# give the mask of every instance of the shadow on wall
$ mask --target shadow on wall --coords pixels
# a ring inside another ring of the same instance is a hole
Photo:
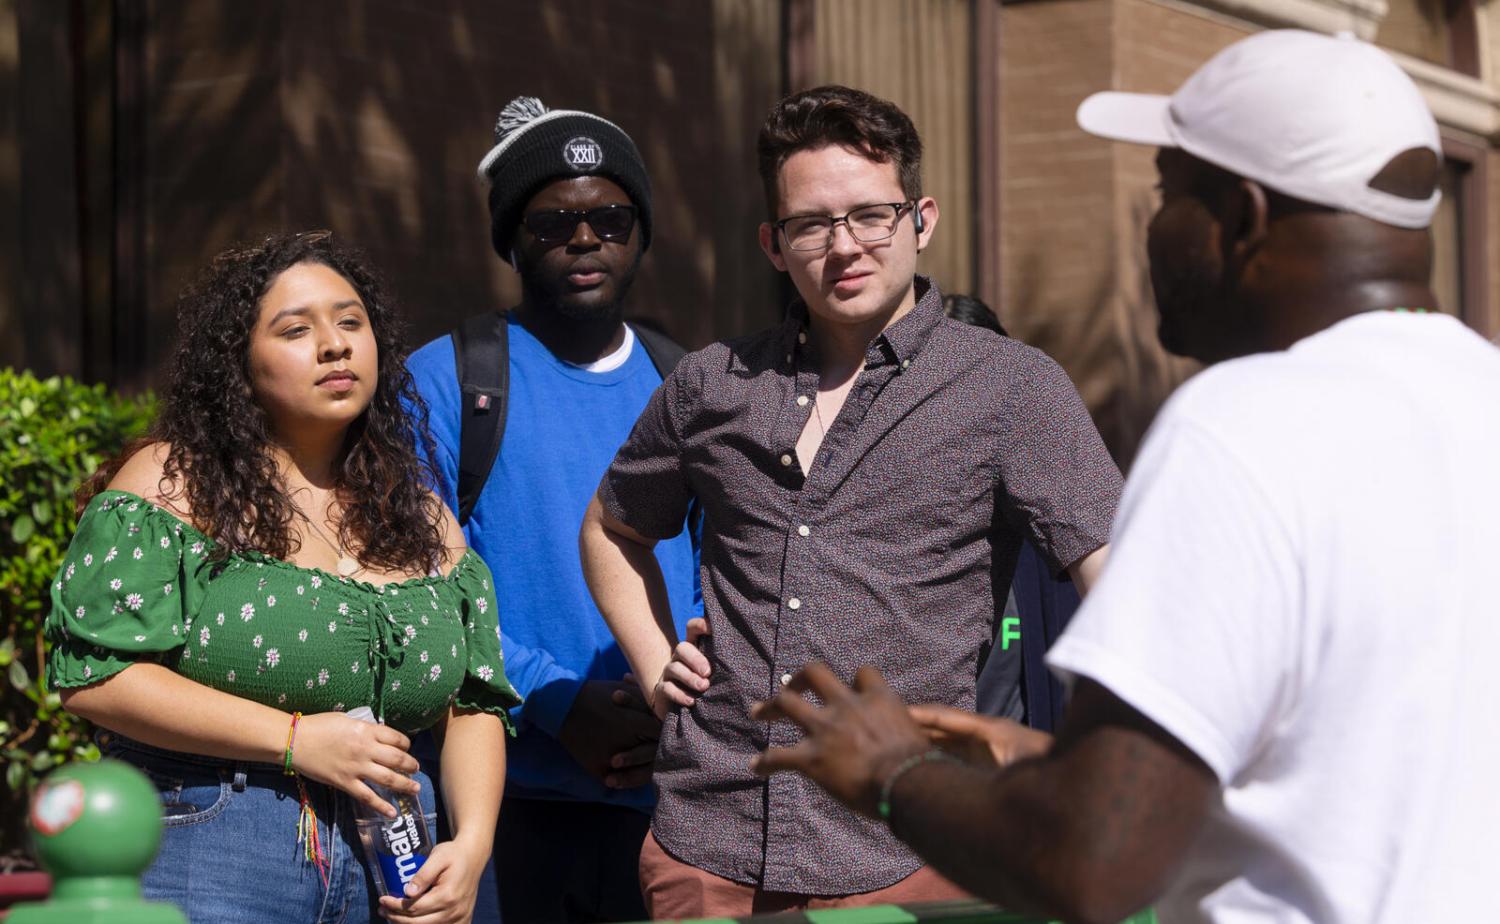
[[[1019,338],[1051,355],[1069,357],[1068,372],[1089,405],[1096,427],[1121,470],[1128,471],[1157,412],[1170,394],[1200,368],[1197,363],[1167,354],[1156,337],[1157,315],[1144,244],[1146,227],[1157,206],[1153,193],[1140,189],[1130,204],[1130,240],[1140,243],[1130,248],[1130,257],[1119,259],[1113,273],[1100,274],[1086,297],[1082,324],[1074,313],[1042,311],[1027,313]],[[1013,305],[1042,305],[1048,302],[1042,281],[1047,277],[1047,253],[1033,250],[1020,264],[1011,282]],[[1070,254],[1058,253],[1057,258],[1070,259]]]
[[[467,314],[515,303],[520,293],[513,271],[491,251],[484,191],[474,168],[493,142],[492,123],[500,108],[515,95],[536,95],[551,107],[591,110],[621,124],[637,141],[653,178],[655,232],[628,310],[656,320],[685,342],[695,346],[726,333],[714,312],[719,253],[755,257],[753,225],[735,241],[715,215],[758,207],[752,150],[729,150],[713,116],[726,74],[715,70],[716,42],[755,43],[756,33],[715,32],[713,5],[690,0],[556,0],[542,6],[525,0],[472,0],[431,6],[389,1],[281,5],[270,12],[245,5],[157,2],[148,49],[152,151],[148,280],[154,327],[169,329],[172,299],[196,268],[223,245],[272,230],[327,227],[368,251],[406,307],[414,344],[439,335]],[[777,64],[773,57],[764,75],[742,74],[762,113],[774,98]],[[742,298],[775,297],[769,268],[742,288]]]

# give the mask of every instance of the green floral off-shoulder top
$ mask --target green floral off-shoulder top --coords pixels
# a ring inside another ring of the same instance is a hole
[[[251,552],[233,554],[223,563],[207,560],[214,541],[177,517],[132,493],[106,490],[89,503],[51,590],[51,608],[44,631],[52,645],[47,674],[53,690],[98,682],[138,661],[158,662],[199,683],[289,712],[345,711],[366,704],[388,724],[407,733],[433,726],[452,704],[497,714],[510,726],[506,711],[521,701],[505,677],[491,571],[475,553],[468,550],[449,573],[377,586]]]

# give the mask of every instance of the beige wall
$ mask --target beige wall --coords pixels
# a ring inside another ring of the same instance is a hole
[[[912,118],[924,142],[923,172],[924,192],[938,200],[941,214],[937,233],[919,261],[919,271],[931,275],[943,291],[973,293],[976,283],[974,260],[975,191],[974,186],[974,90],[970,0],[817,0],[814,6],[814,57],[808,85],[838,83],[856,87],[896,103]]]

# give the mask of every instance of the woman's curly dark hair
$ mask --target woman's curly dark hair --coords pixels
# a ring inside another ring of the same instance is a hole
[[[163,403],[149,434],[101,469],[79,493],[82,503],[103,487],[129,456],[150,442],[170,445],[163,480],[183,486],[195,523],[216,541],[215,559],[248,549],[286,560],[300,544],[289,526],[298,514],[272,454],[268,418],[253,396],[248,367],[250,339],[264,295],[283,271],[300,263],[317,263],[336,271],[350,283],[363,302],[378,349],[378,381],[369,407],[350,427],[334,473],[336,497],[343,514],[338,539],[344,546],[358,550],[361,561],[386,569],[430,572],[443,560],[444,546],[439,503],[427,488],[433,482],[430,469],[418,458],[417,438],[430,450],[423,403],[407,370],[404,326],[381,282],[359,252],[335,241],[328,231],[274,237],[220,253],[178,301],[178,337]],[[407,407],[419,409],[416,421]]]

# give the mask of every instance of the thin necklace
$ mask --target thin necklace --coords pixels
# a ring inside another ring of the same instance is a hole
[[[314,521],[298,508],[298,513],[311,528],[317,536],[329,546],[339,557],[337,565],[337,574],[346,577],[352,577],[365,569],[363,565],[356,559],[347,554],[341,545],[334,542],[320,529]]]
[[[827,432],[821,414],[819,397],[816,393],[813,401],[814,405],[815,415],[820,431],[820,439],[825,438]]]

